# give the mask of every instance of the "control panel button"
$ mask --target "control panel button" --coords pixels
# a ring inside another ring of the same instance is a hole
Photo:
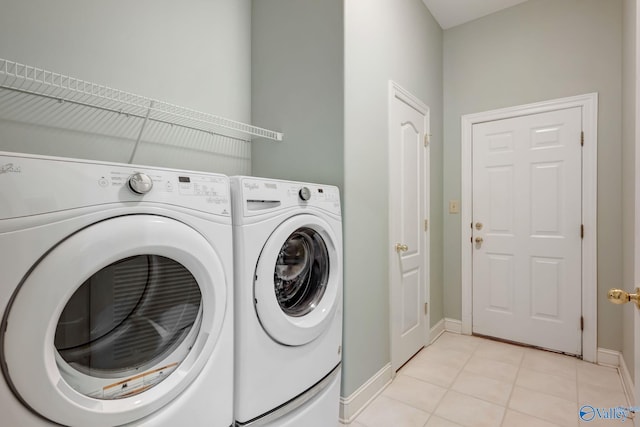
[[[306,201],[310,200],[311,196],[311,192],[309,188],[307,187],[302,187],[299,191],[299,193],[298,193],[301,200]]]
[[[147,175],[143,173],[135,173],[129,177],[128,181],[129,187],[134,193],[141,194],[146,194],[152,189],[153,185],[153,180]]]

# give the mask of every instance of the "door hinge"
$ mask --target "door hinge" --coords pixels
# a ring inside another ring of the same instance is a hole
[[[426,301],[424,304],[424,314],[427,315],[428,313],[428,304]]]
[[[581,146],[584,146],[584,131],[581,131]]]
[[[430,138],[431,134],[426,134],[425,132],[424,139],[424,147],[428,147],[428,146],[430,142]]]
[[[581,316],[580,321],[580,327],[581,331],[584,331],[584,318],[585,317]]]
[[[428,231],[428,219],[425,219],[424,222],[424,231]]]
[[[584,226],[582,223],[581,228],[581,232],[580,230],[581,235],[581,239],[584,239]]]

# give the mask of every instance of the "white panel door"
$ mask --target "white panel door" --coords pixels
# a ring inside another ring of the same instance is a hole
[[[581,271],[582,171],[581,134],[582,130],[581,107],[572,108],[477,124],[473,125],[473,221],[470,225],[473,229],[473,331],[472,332],[573,354],[581,354]]]
[[[426,214],[428,210],[428,182],[427,178],[428,150],[424,138],[428,132],[428,109],[409,94],[392,85],[390,100],[389,142],[390,170],[390,273],[392,366],[396,371],[428,342],[426,312],[428,276],[428,250],[426,224]]]

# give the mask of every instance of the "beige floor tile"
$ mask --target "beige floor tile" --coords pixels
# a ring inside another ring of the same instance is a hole
[[[507,410],[503,423],[502,422],[502,427],[560,427],[556,424],[554,424],[536,417],[535,417],[511,410]]]
[[[423,427],[431,414],[385,396],[380,395],[357,417],[356,421],[368,427],[387,427],[391,426],[398,427]]]
[[[442,364],[438,362],[428,362],[417,360],[413,359],[399,371],[400,374],[409,376],[443,387],[449,387],[453,382],[462,368],[456,368]]]
[[[577,367],[578,359],[571,357],[541,350],[531,349],[526,349],[522,362],[521,367],[544,373],[566,377],[575,380],[577,377]]]
[[[447,389],[406,375],[398,375],[382,394],[387,397],[400,401],[430,413],[434,411],[437,405],[447,391]]]
[[[469,354],[473,353],[483,340],[482,338],[466,335],[457,334],[448,332],[444,332],[430,347],[439,348],[445,348],[469,353]]]
[[[411,361],[415,363],[427,363],[435,362],[457,369],[461,369],[467,362],[470,358],[472,353],[467,351],[462,351],[453,349],[445,348],[428,347],[419,352]]]
[[[518,366],[474,355],[465,366],[463,370],[495,379],[504,382],[513,382],[517,376]]]
[[[621,387],[617,390],[599,387],[599,386],[591,384],[579,384],[578,389],[578,400],[579,406],[588,405],[595,407],[602,408],[619,407],[617,406],[629,407],[625,393]]]
[[[495,427],[500,426],[503,416],[505,408],[482,400],[453,391],[449,391],[438,406],[434,415],[467,427]]]
[[[626,420],[623,422],[620,420],[607,420],[604,419],[600,420],[595,420],[587,422],[588,421],[580,421],[579,427],[619,427],[617,426],[624,427],[633,427],[633,424],[631,420]]]
[[[516,379],[516,385],[528,389],[538,391],[576,402],[578,401],[577,385],[576,381],[563,376],[547,374],[547,373],[536,371],[525,368],[521,368]]]
[[[458,424],[434,415],[430,417],[430,418],[425,426],[426,427],[464,427],[459,424]]]
[[[525,348],[505,343],[498,342],[496,341],[486,340],[480,343],[475,352],[474,355],[506,363],[517,365],[519,366],[523,358],[525,352]]]
[[[578,408],[584,405],[605,409],[628,405],[617,370],[587,363],[571,357],[534,349],[520,347],[476,337],[444,333],[429,347],[423,350],[400,370],[399,374],[383,393],[370,404],[350,426],[355,427],[466,427],[500,426],[505,427],[560,427],[630,425],[630,421],[619,425],[620,420],[596,419],[589,422],[581,421]]]
[[[584,385],[589,384],[612,390],[620,390],[622,386],[621,379],[617,369],[611,367],[601,366],[586,362],[581,361],[577,366],[577,373],[578,385]]]
[[[470,372],[464,371],[461,372],[452,386],[451,389],[459,392],[468,395],[499,405],[506,406],[512,390],[513,384],[509,382],[504,382],[481,375]]]
[[[508,408],[531,416],[540,418],[550,422],[561,426],[570,427],[578,426],[578,405],[574,402],[536,391],[530,390],[516,386],[513,392],[509,403]]]

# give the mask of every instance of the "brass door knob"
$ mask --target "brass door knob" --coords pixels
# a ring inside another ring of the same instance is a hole
[[[408,246],[404,244],[396,243],[395,248],[396,252],[401,253],[399,252],[404,252],[408,251]]]
[[[640,288],[636,288],[634,294],[627,293],[626,291],[619,289],[615,289],[613,288],[608,291],[607,299],[612,303],[617,304],[624,304],[631,301],[634,301],[637,307],[640,309]]]
[[[476,237],[475,240],[476,243],[480,245],[481,244],[482,244],[484,240],[483,239],[482,237]]]

